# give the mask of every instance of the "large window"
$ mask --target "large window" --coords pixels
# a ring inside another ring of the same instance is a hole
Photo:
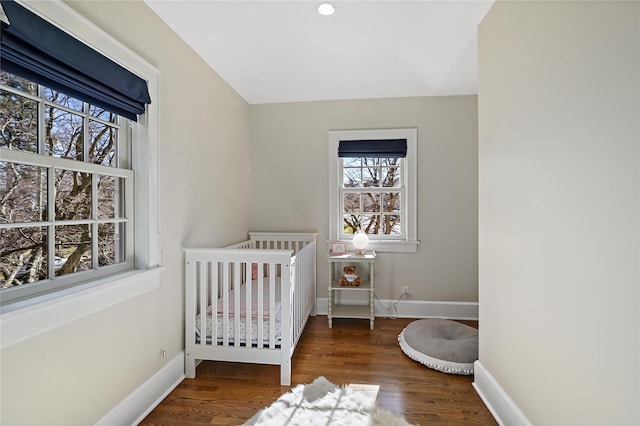
[[[332,131],[329,136],[330,180],[330,233],[333,240],[350,241],[354,233],[359,229],[367,233],[371,242],[371,247],[379,251],[391,251],[408,252],[415,251],[417,246],[416,233],[416,164],[417,134],[416,129],[384,129],[380,130]],[[396,150],[394,142],[402,142],[403,149]],[[379,145],[386,149],[377,149]]]
[[[48,291],[106,274],[133,268],[133,172],[130,165],[131,152],[129,120],[108,111],[4,71],[0,71],[0,285],[3,303]]]
[[[103,96],[87,99],[81,88],[72,85],[75,92],[63,91],[60,79],[50,85],[7,68],[8,61],[0,61],[3,70],[0,85],[0,310],[3,324],[2,348],[157,287],[160,257],[158,101],[159,71],[60,1],[28,2],[20,1],[2,4],[11,22],[8,27],[2,24],[2,43],[19,40],[6,35],[13,29],[19,29],[29,18],[28,13],[15,11],[19,5],[43,19],[36,25],[24,27],[27,31],[43,30],[27,40],[39,40],[50,44],[52,31],[42,25],[44,21],[64,31],[55,37],[74,38],[53,47],[64,47],[60,53],[80,52],[80,62],[106,64],[93,68],[102,75],[96,84],[86,78],[68,81],[89,83],[89,91],[116,75],[118,66],[143,81],[142,95],[138,93],[132,103],[119,96],[109,98],[106,107]],[[20,55],[41,52],[37,49],[23,49],[18,45],[10,56],[20,66]],[[87,49],[93,50],[106,57],[88,59]],[[0,59],[8,57],[10,49],[2,48]],[[116,77],[114,88],[125,80]],[[54,66],[68,62],[52,61]]]

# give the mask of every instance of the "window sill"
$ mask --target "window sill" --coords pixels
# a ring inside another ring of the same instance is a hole
[[[90,283],[40,297],[36,302],[32,299],[26,302],[17,302],[3,307],[0,316],[0,333],[2,337],[0,344],[0,348],[4,349],[112,306],[158,288],[160,282],[159,277],[164,268],[158,267],[150,270],[137,270],[121,274],[115,277],[104,278]]]
[[[416,253],[419,245],[419,241],[370,241],[368,247],[370,249],[380,253],[384,252],[397,253]]]
[[[417,241],[397,241],[390,240],[380,241],[370,240],[367,249],[382,253],[386,252],[391,253],[417,253],[418,246],[421,242]],[[348,251],[353,251],[355,250],[350,240],[340,240],[347,244]],[[329,245],[332,241],[328,241]]]

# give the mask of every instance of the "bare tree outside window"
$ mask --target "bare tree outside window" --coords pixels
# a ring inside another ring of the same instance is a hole
[[[345,235],[355,233],[359,228],[368,234],[377,235],[402,235],[400,199],[402,193],[401,176],[401,159],[395,158],[343,158],[342,162],[343,178],[342,188],[343,220],[343,231]]]
[[[125,248],[126,226],[130,218],[125,217],[125,187],[128,182],[118,170],[126,166],[122,140],[122,118],[111,112],[5,72],[0,72],[0,171],[0,288],[5,289],[125,262],[127,255]],[[16,151],[32,154],[25,157]]]

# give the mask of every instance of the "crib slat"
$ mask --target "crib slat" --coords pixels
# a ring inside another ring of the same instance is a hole
[[[192,285],[193,286],[187,286],[185,297],[186,306],[185,311],[187,312],[185,334],[188,343],[195,343],[196,335],[194,332],[197,325],[196,320],[197,313],[195,308],[197,307],[196,302],[196,287]],[[190,283],[195,283],[197,279],[197,262],[187,261],[185,271],[185,279]]]
[[[274,349],[276,344],[275,333],[275,326],[275,292],[276,264],[270,262],[269,267],[269,319],[270,317],[269,325],[269,348]]]
[[[212,346],[217,344],[218,315],[218,306],[217,302],[218,298],[218,291],[219,269],[219,263],[213,261],[209,263],[211,268],[210,273],[210,280],[209,301],[212,307],[211,320],[212,324],[210,334],[211,332],[210,343]]]
[[[223,272],[222,289],[223,311],[221,316],[223,332],[222,341],[223,346],[228,346],[229,342],[229,292],[230,266],[229,262],[223,262]]]
[[[206,335],[206,324],[207,296],[207,266],[208,262],[198,262],[198,279],[197,277],[198,287],[199,308],[200,316],[200,340],[199,344],[203,346],[206,345]]]
[[[293,348],[292,343],[293,330],[292,313],[293,292],[291,280],[291,264],[294,260],[293,256],[288,262],[281,265],[281,342],[281,349],[280,353],[281,359],[281,381],[290,381],[291,365],[291,356]]]
[[[291,322],[290,326],[291,330],[290,333],[294,333],[297,329],[298,323],[296,316],[297,311],[296,306],[300,290],[296,287],[296,262],[297,258],[294,256],[291,261],[291,267],[289,271],[290,281],[290,295],[289,293],[291,315],[290,313]]]
[[[291,270],[292,280],[291,284],[293,291],[292,316],[294,323],[293,328],[295,338],[296,331],[301,327],[300,309],[301,303],[304,299],[304,295],[306,291],[300,279],[300,268],[303,262],[299,262],[296,256],[293,261],[293,265]]]
[[[231,284],[234,290],[234,317],[233,338],[235,347],[240,347],[241,341],[240,325],[241,311],[240,303],[241,295],[240,279],[241,267],[241,263],[237,262],[233,262],[233,281]],[[245,319],[246,322],[246,316]]]
[[[188,378],[195,378],[196,372],[196,359],[191,349],[195,346],[197,337],[195,332],[197,324],[196,323],[196,289],[194,285],[196,281],[196,262],[188,260],[188,255],[185,260],[185,279],[187,284],[185,294],[185,356],[185,376]]]
[[[252,273],[253,267],[251,263],[247,262],[244,264],[245,286],[246,293],[245,298],[245,323],[246,333],[245,340],[247,346],[250,346],[253,338],[252,333],[252,328],[250,325],[252,322],[252,286],[254,285],[252,279]]]
[[[258,263],[258,270],[257,285],[258,293],[257,291],[258,303],[258,313],[263,313],[264,311],[264,267],[263,263]],[[264,348],[264,314],[259,314],[257,320],[257,328],[256,332],[257,336],[257,348]]]

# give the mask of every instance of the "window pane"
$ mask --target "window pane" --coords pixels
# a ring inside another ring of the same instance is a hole
[[[81,100],[74,98],[70,96],[54,90],[48,88],[44,88],[43,95],[44,99],[65,107],[78,111],[83,111],[83,103]]]
[[[5,85],[25,93],[32,95],[37,95],[37,84],[28,80],[5,71],[0,71],[0,84]]]
[[[55,202],[55,220],[68,220],[89,219],[91,216],[91,186],[92,178],[91,174],[67,170],[56,169],[55,174],[55,183],[56,187]]]
[[[344,223],[343,226],[344,234],[352,234],[359,228],[371,235],[401,235],[401,228],[400,215],[394,214],[385,215],[375,214],[369,214],[360,216],[343,214]]]
[[[96,164],[101,164],[107,166],[117,166],[116,148],[117,136],[117,129],[95,121],[89,121],[89,161]]]
[[[74,159],[79,161],[83,161],[83,121],[80,115],[70,113],[53,106],[47,105],[45,108],[45,138],[46,154],[54,157]]]
[[[90,225],[68,225],[64,226],[55,226],[56,251],[60,258],[58,262],[63,265],[56,271],[56,275],[63,275],[85,270],[92,269],[91,257],[91,236]]]
[[[366,216],[363,216],[361,229],[368,234],[380,234],[380,214],[371,214]]]
[[[393,235],[401,235],[401,230],[400,215],[384,215],[383,230],[384,234]]]
[[[122,194],[124,194],[124,179],[111,176],[97,175],[98,183],[98,219],[106,219],[119,218],[124,216],[124,204],[122,201]]]
[[[361,202],[360,204],[361,197],[361,193],[344,193],[344,213],[356,213],[361,211]]]
[[[113,123],[117,123],[117,114],[108,111],[101,107],[93,106],[95,105],[89,105],[89,114],[93,117],[106,121]]]
[[[37,132],[38,113],[37,102],[0,89],[0,147],[38,153]]]
[[[382,168],[382,187],[400,187],[401,184],[400,179],[400,166],[395,166],[393,167],[386,167]]]
[[[343,214],[343,233],[348,235],[353,234],[358,230],[362,221],[362,217],[358,215],[348,214]]]
[[[100,266],[110,265],[125,262],[124,236],[124,223],[107,223],[107,224],[98,224],[98,261]]]
[[[375,166],[370,166],[363,168],[363,183],[362,181],[364,187],[380,187],[380,168]]]
[[[355,168],[343,168],[343,184],[345,188],[354,187],[362,187],[362,169],[359,167]]]
[[[383,196],[383,211],[388,212],[399,212],[400,208],[400,193],[385,193]]]
[[[385,159],[381,158],[362,158],[362,162],[364,167],[379,167]]]
[[[359,158],[343,158],[343,166],[346,167],[359,167],[361,164],[361,159]]]
[[[47,173],[46,168],[0,161],[0,223],[13,223],[47,221]]]
[[[375,213],[380,212],[380,194],[376,193],[364,193],[362,197],[363,203],[363,212],[373,212]]]
[[[0,289],[33,282],[47,278],[47,236],[46,227],[26,227],[20,228],[0,229]]]

